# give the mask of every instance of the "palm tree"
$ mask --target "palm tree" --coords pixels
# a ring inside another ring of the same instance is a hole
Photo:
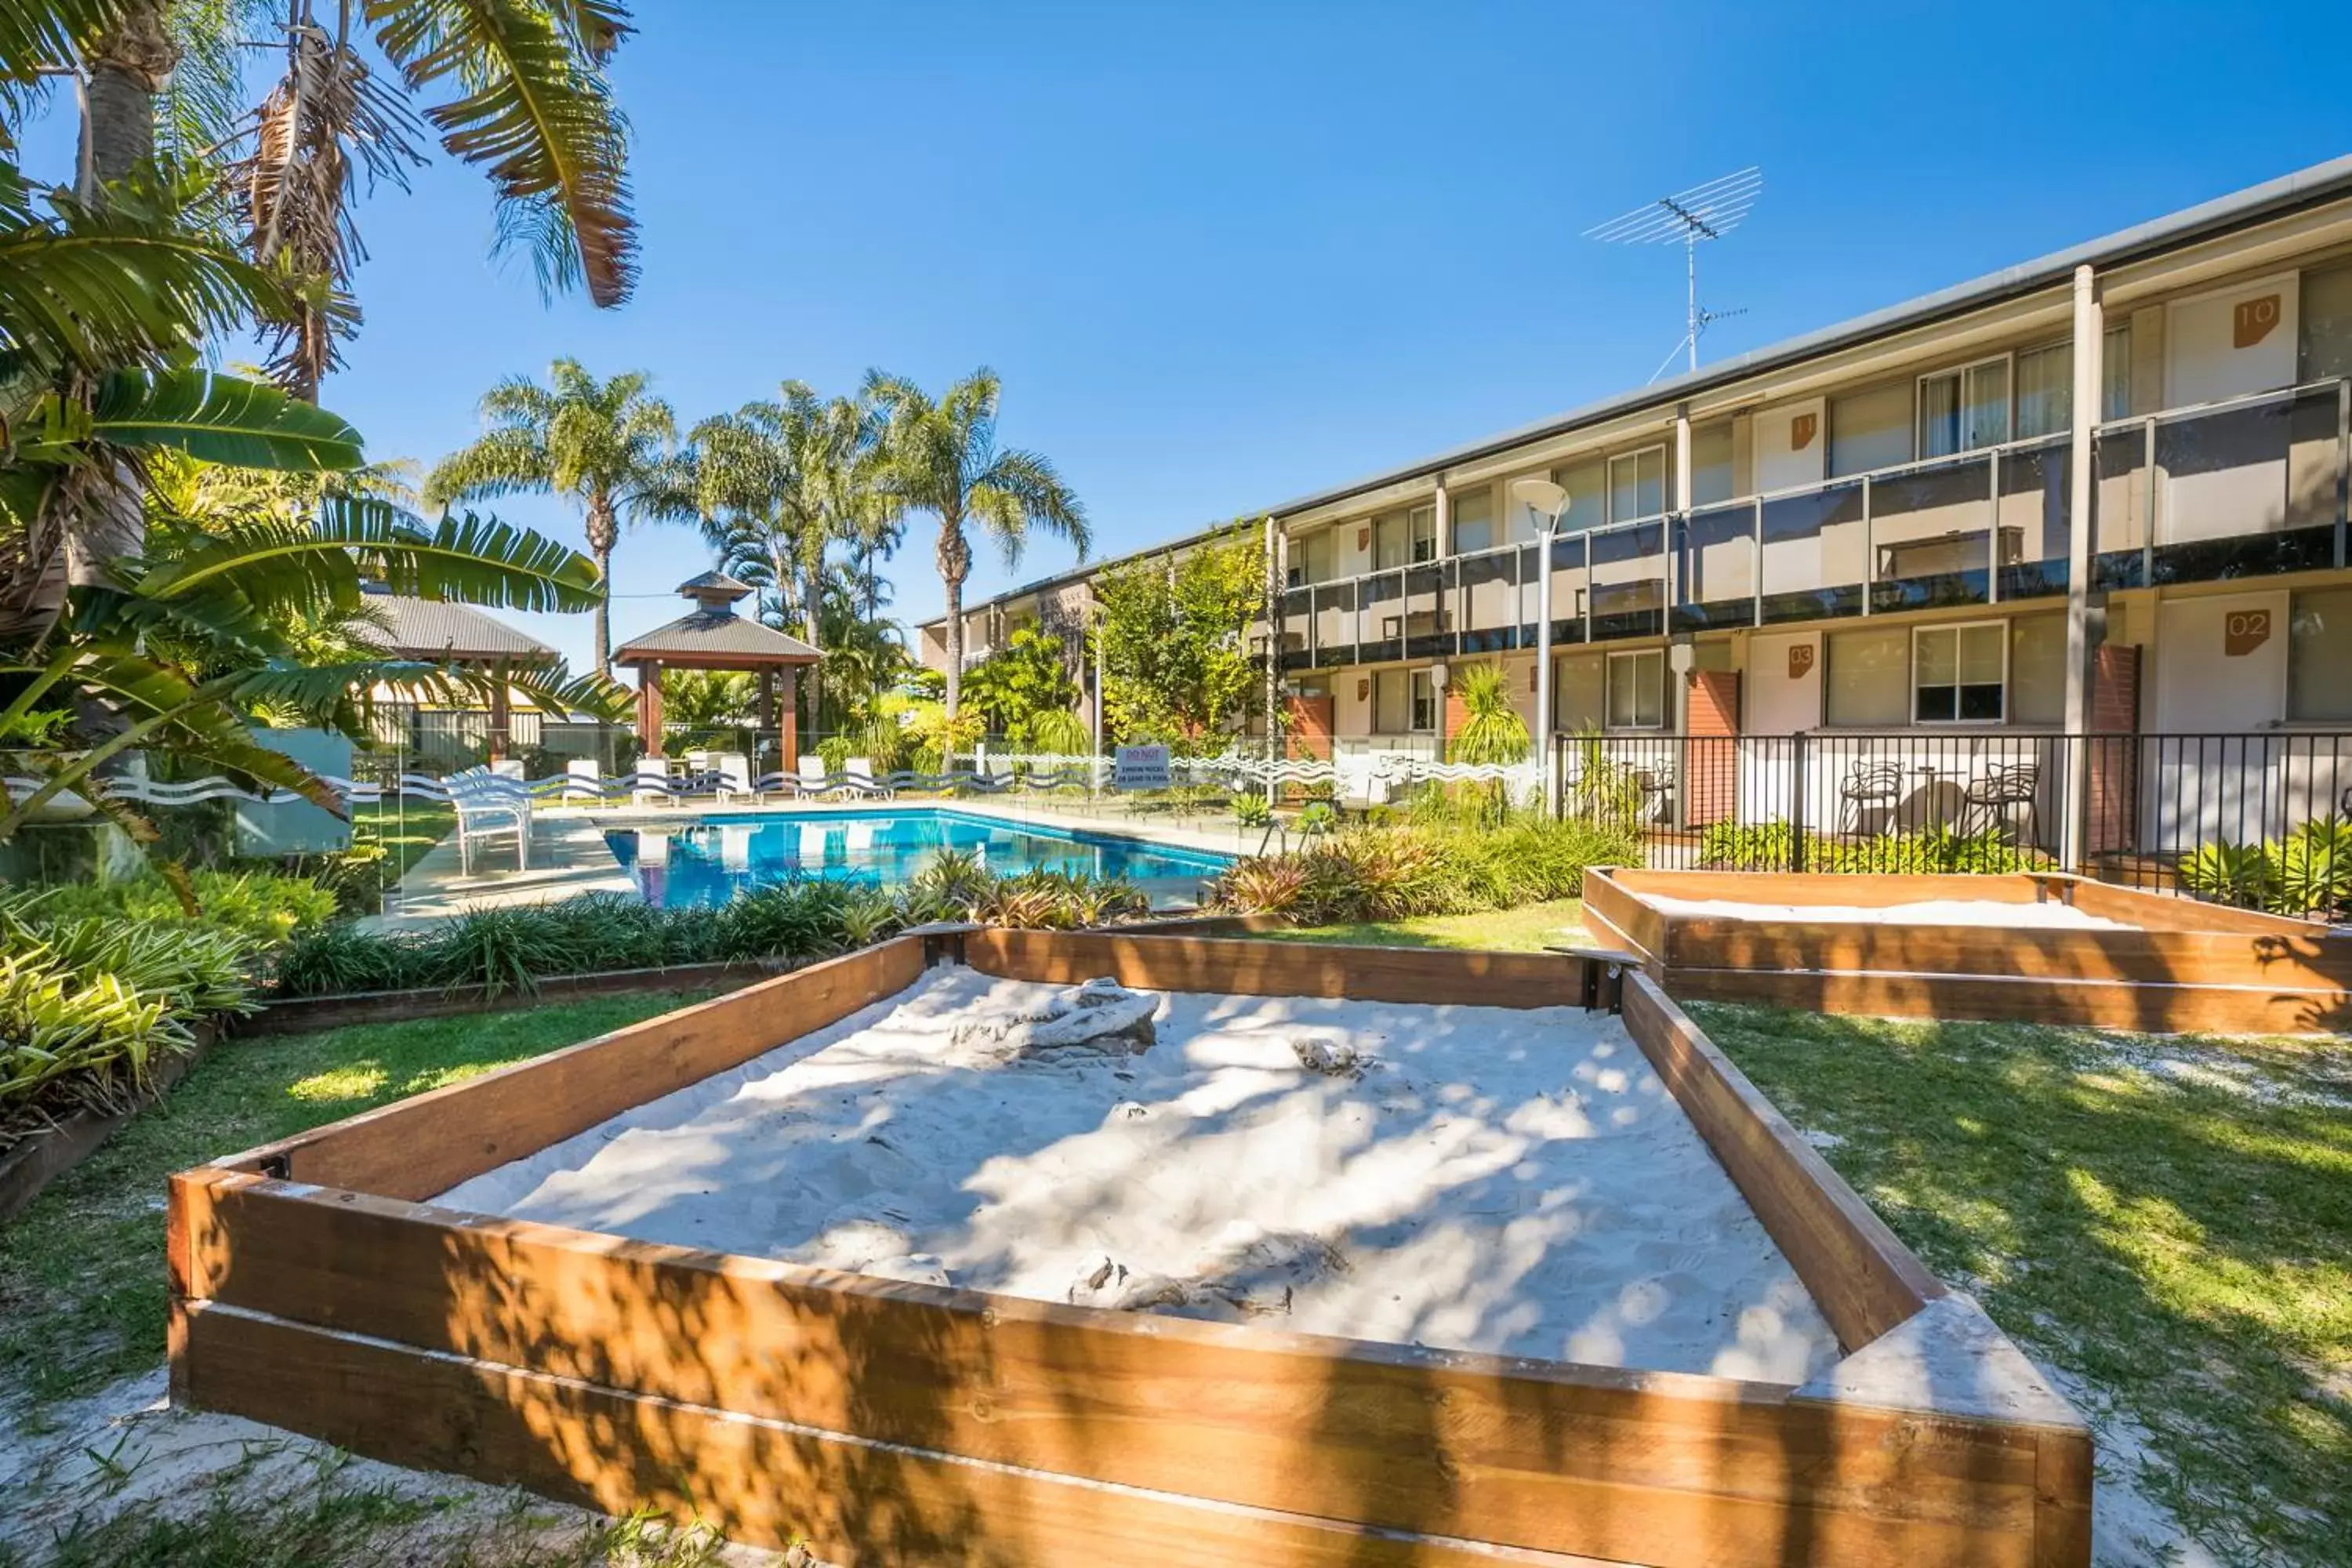
[[[1091,544],[1084,508],[1048,459],[1037,453],[996,446],[1002,384],[993,372],[982,366],[935,401],[910,381],[877,371],[869,373],[865,392],[887,419],[882,437],[889,489],[908,510],[929,512],[939,520],[936,561],[945,590],[947,624],[945,715],[952,722],[959,714],[963,643],[961,616],[962,588],[972,564],[966,523],[976,523],[998,543],[1008,567],[1017,564],[1030,529],[1040,528],[1071,541],[1082,560]]]
[[[420,93],[438,99],[423,114],[451,156],[486,170],[498,194],[498,249],[529,253],[544,291],[584,286],[598,306],[620,304],[635,287],[636,242],[626,181],[627,132],[604,73],[614,51],[633,28],[622,0],[341,0],[331,8],[320,0],[27,0],[28,14],[0,26],[0,79],[81,70],[88,78],[77,190],[87,202],[154,156],[160,120],[170,153],[214,163],[243,248],[287,286],[264,321],[278,348],[273,369],[297,395],[310,398],[360,320],[349,289],[361,250],[352,215],[362,176],[404,185],[426,132],[410,100]],[[260,106],[246,106],[247,27],[281,41],[285,70]],[[362,60],[362,34],[399,72],[396,79],[378,79]]]
[[[553,494],[570,500],[583,510],[586,541],[605,585],[594,607],[593,641],[596,673],[610,671],[609,560],[623,528],[640,521],[690,521],[696,516],[693,463],[677,450],[677,421],[668,403],[647,395],[648,375],[630,371],[600,382],[573,359],[562,358],[551,363],[548,387],[519,376],[501,381],[480,402],[487,430],[475,443],[444,458],[427,477],[423,494],[429,509],[458,500],[524,493]]]
[[[896,505],[882,485],[877,420],[869,405],[845,396],[824,401],[805,383],[783,382],[780,400],[748,402],[736,412],[705,420],[692,430],[698,498],[707,534],[720,552],[722,568],[772,592],[781,625],[796,618],[802,639],[823,647],[824,589],[830,551],[835,543],[855,547],[896,515]],[[813,667],[807,679],[812,722],[822,696],[819,670]]]

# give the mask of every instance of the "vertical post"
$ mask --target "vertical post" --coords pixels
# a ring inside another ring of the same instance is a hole
[[[799,755],[797,724],[797,670],[788,667],[781,670],[776,715],[779,731],[779,769],[788,776],[796,775],[799,768]]]
[[[1557,751],[1553,743],[1553,573],[1552,552],[1559,520],[1556,513],[1546,526],[1538,528],[1538,605],[1536,736],[1544,772],[1542,792],[1548,816],[1559,816]]]
[[[1790,737],[1792,770],[1790,872],[1802,874],[1806,868],[1807,805],[1810,787],[1807,733],[1800,730]]]
[[[2080,871],[2084,854],[2087,783],[2083,749],[2088,730],[2091,646],[2089,597],[2095,485],[2094,468],[2096,424],[2102,405],[2104,330],[2095,269],[2087,264],[2076,268],[2073,283],[2073,374],[2069,489],[2069,553],[2063,725],[2067,755],[2063,771],[2060,862],[2063,870]]]
[[[1444,479],[1442,475],[1436,482],[1433,497],[1433,559],[1442,560],[1454,554],[1450,499],[1450,492]],[[1407,556],[1411,554],[1410,541],[1408,537]]]
[[[502,679],[494,684],[489,699],[488,731],[487,744],[488,759],[494,762],[505,759],[508,753],[511,721],[510,690]]]
[[[2336,508],[2336,521],[2333,563],[2339,571],[2347,565],[2347,514],[2352,514],[2352,378],[2337,382]]]
[[[656,758],[663,756],[662,728],[661,665],[656,661],[647,661],[638,666],[639,679],[637,729],[642,755]]]
[[[1092,755],[1088,771],[1088,790],[1090,799],[1098,795],[1101,774],[1104,727],[1104,680],[1102,617],[1097,605],[1094,628],[1094,700],[1092,707]]]
[[[1269,807],[1279,802],[1279,786],[1276,775],[1286,749],[1281,723],[1280,680],[1282,619],[1282,577],[1280,561],[1280,530],[1270,513],[1263,521],[1263,580],[1265,603],[1265,721],[1266,733],[1265,797]],[[1444,514],[1441,509],[1438,527],[1444,529]]]

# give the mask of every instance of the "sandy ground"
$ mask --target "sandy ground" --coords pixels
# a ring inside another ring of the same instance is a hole
[[[1974,900],[1928,900],[1879,907],[1778,904],[1727,900],[1690,900],[1643,892],[1639,897],[1669,916],[1684,918],[1728,918],[1780,922],[1888,923],[2137,931],[2140,927],[2089,914],[2055,901],[2020,903]]]
[[[1397,1007],[1326,1000],[1141,994],[1089,1009],[1068,989],[944,970],[836,1025],[442,1194],[451,1206],[933,1283],[1447,1348],[1801,1383],[1836,1359],[1834,1337],[1787,1262],[1615,1019],[1568,1008]],[[1092,1018],[1150,1020],[1158,1042],[1142,1050],[1130,1037],[1066,1044]]]

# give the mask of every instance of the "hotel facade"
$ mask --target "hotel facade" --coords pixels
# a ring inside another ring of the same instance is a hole
[[[1646,757],[1661,830],[1729,819],[1854,825],[1856,773],[1867,766],[1903,774],[1895,800],[1866,796],[1889,823],[1923,820],[2008,771],[2024,778],[2037,837],[2064,855],[2177,854],[2198,838],[2258,837],[2338,809],[2351,779],[2352,633],[2347,527],[2352,495],[2352,158],[2346,158],[1650,387],[1289,501],[1267,512],[1281,593],[1264,637],[1278,668],[1293,749],[1361,766],[1383,755],[1442,756],[1451,674],[1467,661],[1498,661],[1531,725],[1549,648],[1553,730]],[[1083,624],[1087,574],[1080,570],[969,609],[968,646],[983,652],[1024,620]]]

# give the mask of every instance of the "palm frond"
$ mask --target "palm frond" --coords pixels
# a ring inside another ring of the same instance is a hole
[[[422,493],[426,506],[439,508],[462,500],[491,499],[512,494],[545,490],[553,480],[552,466],[543,435],[522,428],[494,428],[435,466],[425,480]]]
[[[275,386],[201,370],[112,372],[100,384],[88,412],[87,437],[120,446],[172,447],[207,461],[254,468],[305,470],[357,468],[364,459],[358,430],[338,416],[291,397]]]
[[[224,244],[179,226],[173,197],[134,186],[116,188],[105,207],[85,206],[53,192],[49,218],[37,213],[27,186],[13,166],[0,162],[0,353],[42,364],[70,365],[90,372],[181,354],[188,343],[226,333],[266,309],[278,296],[273,283]]]
[[[318,537],[355,546],[362,572],[398,593],[425,598],[537,612],[577,612],[593,608],[603,596],[603,577],[593,559],[531,530],[471,513],[446,515],[428,530],[419,530],[394,509],[376,502],[337,498],[323,504]]]
[[[69,65],[79,57],[79,45],[117,20],[125,7],[124,0],[33,0],[0,6],[0,78],[21,82],[34,81],[44,69]]]
[[[576,0],[554,7],[532,0],[367,0],[364,14],[386,53],[415,90],[455,81],[463,96],[426,110],[452,156],[486,168],[499,194],[501,246],[529,247],[543,289],[551,293],[583,282],[599,306],[616,306],[633,291],[637,271],[636,243],[626,177],[627,127],[602,75],[601,63],[625,31],[626,11],[612,0]]]

